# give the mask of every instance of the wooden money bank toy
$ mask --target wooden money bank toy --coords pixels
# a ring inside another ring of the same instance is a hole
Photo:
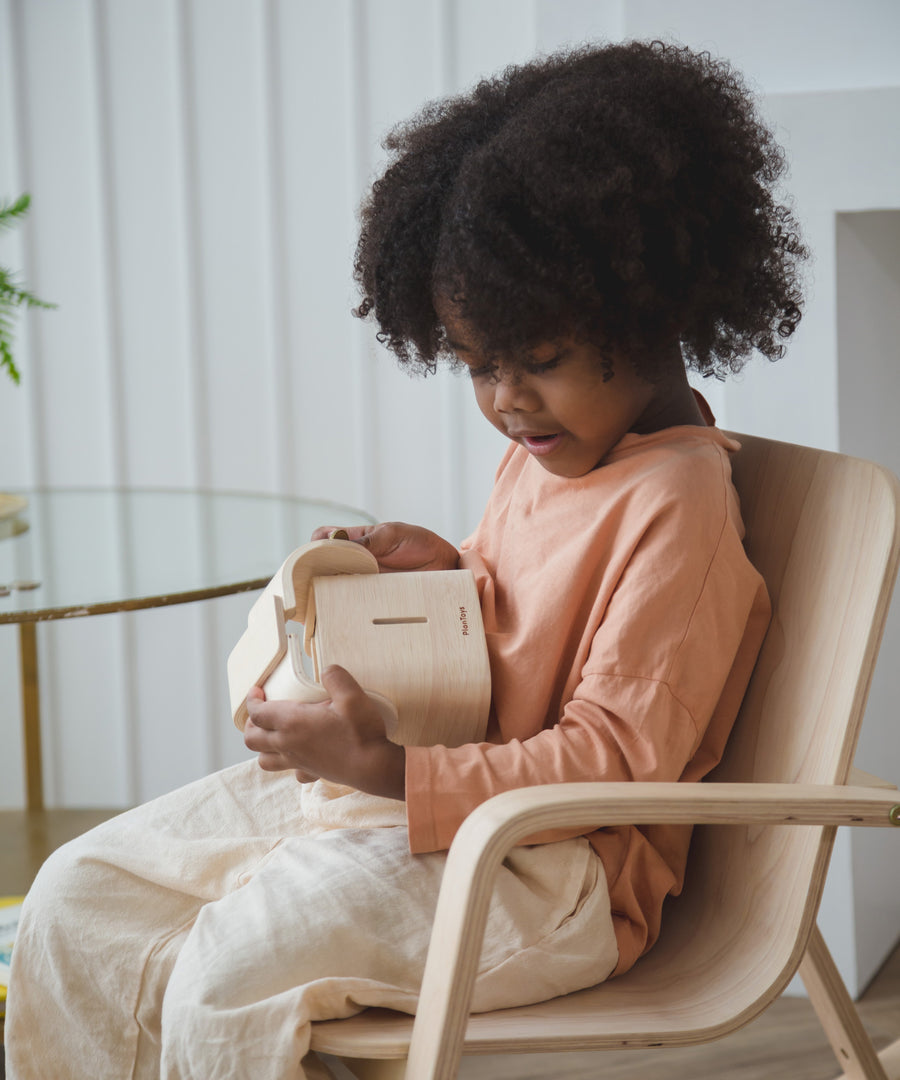
[[[389,739],[403,745],[456,745],[484,739],[490,703],[490,671],[479,602],[473,575],[467,570],[379,574],[377,560],[361,545],[345,539],[327,539],[306,544],[290,555],[250,610],[247,629],[229,656],[227,665],[232,715],[241,730],[247,720],[246,698],[252,685],[262,688],[269,700],[324,701],[329,696],[319,681],[320,672],[332,663],[346,667],[382,711]],[[311,661],[304,664],[303,651]]]

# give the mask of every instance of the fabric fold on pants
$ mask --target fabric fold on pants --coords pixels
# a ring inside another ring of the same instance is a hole
[[[340,828],[332,805],[328,827],[301,812],[305,794],[291,774],[265,774],[255,762],[244,762],[111,820],[53,854],[27,897],[13,958],[7,1025],[8,1080],[97,1080],[235,1080],[302,1080],[312,1021],[348,1016],[371,1004],[414,1012],[447,853],[411,855],[404,825]],[[601,982],[614,969],[617,955],[605,874],[587,840],[514,849],[502,866],[493,896],[474,997],[475,1011],[526,1004]]]

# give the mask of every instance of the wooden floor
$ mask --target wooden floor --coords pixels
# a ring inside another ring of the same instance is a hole
[[[491,1056],[464,1059],[458,1080],[726,1080],[833,1080],[841,1071],[807,1000],[784,997],[744,1029],[716,1043],[694,1048],[497,1057]],[[55,847],[112,815],[113,810],[47,811],[37,816],[18,811],[0,811],[0,896],[25,893],[41,862]],[[900,1037],[900,948],[896,949],[858,1003],[860,1014],[878,1049]]]
[[[26,892],[44,859],[59,846],[114,815],[117,811],[110,809],[88,810],[46,810],[42,812],[0,811],[0,895],[7,896],[21,895]]]

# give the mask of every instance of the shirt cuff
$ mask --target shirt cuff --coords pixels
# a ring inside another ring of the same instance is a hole
[[[405,789],[406,809],[410,852],[415,853],[424,853],[438,850],[437,836],[433,814],[431,757],[428,746],[406,747]]]

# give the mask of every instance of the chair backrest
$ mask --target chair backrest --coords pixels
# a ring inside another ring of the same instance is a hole
[[[865,460],[737,434],[742,447],[734,462],[734,479],[741,501],[748,555],[767,581],[774,615],[723,761],[710,778],[725,781],[844,783],[851,765],[898,562],[898,482],[889,472]],[[651,997],[679,971],[683,990],[691,986],[705,999],[703,1032],[735,1026],[725,1013],[744,1012],[748,1019],[779,994],[800,963],[818,907],[835,830],[815,827],[742,828],[719,826],[695,829],[684,894],[668,906],[659,943],[630,973],[608,985],[611,995]],[[652,1019],[657,1031],[666,1026],[658,1014]]]
[[[718,778],[816,783],[845,783],[852,762],[897,567],[898,482],[888,471],[868,461],[740,434],[741,449],[732,468],[746,529],[745,546],[751,560],[765,578],[773,604],[773,619]]]

